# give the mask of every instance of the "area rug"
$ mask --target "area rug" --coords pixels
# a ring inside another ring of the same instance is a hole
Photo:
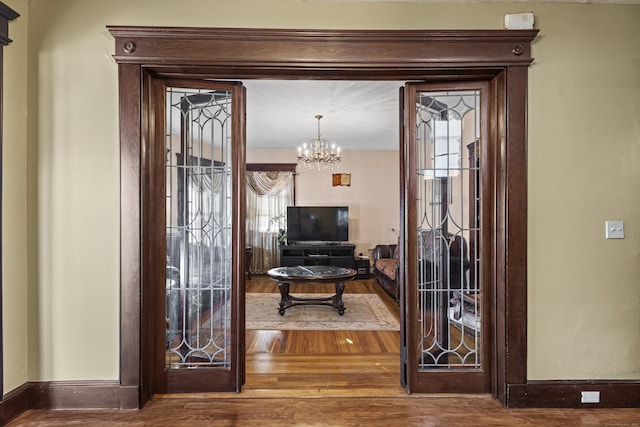
[[[399,330],[399,323],[376,294],[343,294],[345,313],[341,316],[334,307],[324,306],[296,306],[287,309],[284,315],[280,315],[278,311],[280,299],[280,295],[273,293],[246,293],[246,329],[279,330],[390,330],[394,331]],[[293,294],[293,296],[304,298],[319,298],[332,296],[328,294]]]

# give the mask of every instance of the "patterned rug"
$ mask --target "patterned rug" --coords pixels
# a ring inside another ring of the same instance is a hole
[[[280,299],[280,295],[273,293],[246,293],[246,329],[281,330],[390,330],[394,331],[399,330],[399,323],[376,294],[343,294],[345,312],[341,317],[333,307],[323,306],[296,306],[287,309],[284,315],[280,315],[278,311]],[[328,294],[291,294],[294,296],[304,298],[318,298],[332,296]]]

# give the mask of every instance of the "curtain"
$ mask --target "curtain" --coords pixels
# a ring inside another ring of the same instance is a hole
[[[276,171],[247,171],[247,221],[246,225],[247,245],[253,247],[253,253],[251,265],[251,271],[255,273],[266,273],[269,269],[279,265],[278,233],[280,229],[286,230],[286,207],[294,204],[294,172]]]

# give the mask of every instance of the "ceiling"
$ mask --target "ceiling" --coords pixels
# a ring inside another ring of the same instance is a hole
[[[315,116],[319,114],[323,116],[320,123],[322,137],[346,150],[398,150],[399,112],[398,90],[404,83],[389,81],[268,80],[248,80],[243,82],[247,89],[247,148],[268,148],[293,149],[315,137],[317,133],[317,121]]]

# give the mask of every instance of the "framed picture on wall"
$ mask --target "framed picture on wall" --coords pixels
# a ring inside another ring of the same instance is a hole
[[[336,173],[332,175],[332,178],[333,186],[350,186],[351,182],[351,174],[343,173]]]

